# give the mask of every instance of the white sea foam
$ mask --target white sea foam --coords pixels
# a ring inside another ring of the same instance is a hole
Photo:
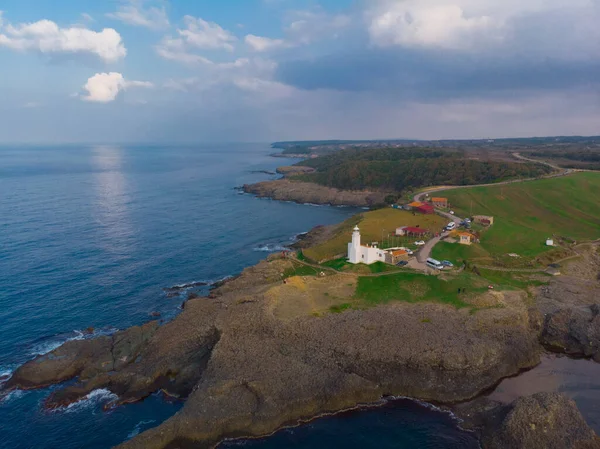
[[[24,396],[27,392],[23,390],[15,389],[17,390],[12,390],[9,392],[5,394],[0,394],[0,404],[6,404],[18,399]]]
[[[253,251],[260,252],[279,252],[288,250],[289,248],[286,247],[280,244],[272,244],[268,243],[270,244],[265,244],[258,247],[253,248]]]
[[[47,340],[37,344],[30,350],[29,355],[36,356],[45,355],[53,351],[62,345],[69,341],[93,339],[102,336],[108,336],[113,334],[119,330],[115,328],[96,329],[92,332],[86,332],[78,330],[73,331],[73,334],[69,336],[65,335]]]
[[[154,420],[150,420],[146,421],[140,421],[134,428],[127,436],[127,439],[130,439],[138,435],[141,431],[142,426],[143,426],[157,422]]]
[[[88,408],[96,406],[98,404],[116,400],[119,397],[106,389],[98,389],[94,390],[84,397],[78,401],[68,405],[69,406],[57,408],[55,411],[58,412],[69,413],[78,412]]]

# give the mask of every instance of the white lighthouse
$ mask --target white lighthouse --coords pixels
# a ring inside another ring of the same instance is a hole
[[[357,225],[353,230],[352,239],[351,243],[348,243],[348,259],[351,264],[356,264],[363,263],[368,265],[379,261],[384,262],[386,252],[374,246],[361,245],[361,236],[359,227]]]
[[[361,237],[359,228],[356,225],[353,230],[352,238],[352,242],[348,244],[348,258],[350,263],[355,264],[361,263]]]

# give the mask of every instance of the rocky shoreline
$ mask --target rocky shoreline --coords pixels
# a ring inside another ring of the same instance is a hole
[[[260,182],[255,184],[246,184],[241,188],[245,193],[249,193],[255,195],[260,198],[268,198],[279,201],[289,201],[304,204],[310,204],[340,206],[369,207],[384,203],[385,197],[390,194],[386,192],[366,191],[345,191],[327,187],[312,183],[293,180],[285,178],[277,180]]]
[[[339,274],[321,278],[294,278],[283,284],[280,275],[293,267],[290,260],[273,257],[250,268],[213,291],[211,297],[188,300],[180,316],[160,327],[156,321],[96,339],[65,342],[63,346],[20,367],[4,385],[3,390],[41,388],[73,379],[78,381],[53,392],[44,405],[49,408],[61,407],[77,401],[96,389],[107,389],[119,397],[110,407],[138,401],[159,390],[176,397],[187,398],[183,410],[162,424],[139,435],[118,447],[147,449],[212,447],[224,438],[263,436],[302,420],[375,402],[386,396],[403,396],[440,404],[453,404],[471,400],[506,378],[537,365],[545,348],[594,358],[597,352],[581,348],[598,347],[599,323],[594,312],[600,300],[600,284],[589,277],[584,267],[600,268],[596,248],[592,247],[585,257],[547,287],[541,287],[533,304],[520,292],[504,292],[501,307],[481,310],[474,314],[448,306],[427,303],[411,304],[399,302],[340,314],[314,314],[315,301],[326,308],[355,287],[352,278]],[[572,410],[572,404],[559,397],[537,397],[491,413],[491,405],[467,411],[481,427],[483,447],[561,447],[599,448],[598,441]],[[534,437],[542,429],[552,440],[570,445],[539,446]],[[552,410],[553,420],[540,424],[544,410]],[[517,429],[530,444],[514,444]],[[569,417],[570,428],[558,425],[563,416]]]

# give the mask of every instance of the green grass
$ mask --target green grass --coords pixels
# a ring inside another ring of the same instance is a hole
[[[342,313],[352,308],[352,305],[349,303],[344,303],[346,304],[335,305],[330,307],[329,311],[332,313]]]
[[[473,275],[465,273],[450,280],[443,280],[436,276],[430,276],[422,274],[406,272],[380,277],[359,277],[356,293],[357,298],[364,301],[369,305],[376,305],[393,301],[402,301],[414,303],[419,302],[437,302],[452,305],[457,308],[471,307],[461,298],[465,295],[482,293],[486,291],[485,283]],[[463,294],[458,293],[458,288],[466,288],[467,292]]]
[[[315,269],[315,268],[304,265],[298,264],[296,262],[294,268],[286,270],[283,277],[285,279],[296,276],[316,276],[319,274],[319,270]]]
[[[493,255],[499,255],[513,252],[525,257],[534,257],[550,249],[545,246],[545,238],[552,236],[566,237],[578,241],[596,239],[600,237],[600,173],[579,173],[569,176],[514,184],[510,185],[451,190],[445,193],[459,216],[480,215],[491,215],[495,217],[495,224],[482,234],[481,248]]]
[[[326,262],[322,264],[323,266],[327,267],[332,268],[339,271],[344,271],[350,264],[348,263],[346,258],[340,258],[342,259],[337,259]]]
[[[381,262],[376,262],[368,266],[369,270],[374,274],[389,272],[394,271],[398,271],[399,269],[398,267]]]
[[[474,244],[469,246],[467,245],[462,245],[458,243],[452,243],[441,241],[433,248],[432,253],[433,258],[440,261],[447,260],[458,266],[465,260],[479,259],[489,257],[489,253],[484,250],[480,245]]]

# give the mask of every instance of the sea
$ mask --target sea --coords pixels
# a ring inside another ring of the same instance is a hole
[[[235,188],[241,185],[276,178],[272,173],[276,167],[297,162],[268,156],[273,150],[266,144],[223,144],[175,146],[143,145],[0,146],[0,382],[7,379],[20,364],[51,351],[68,340],[91,338],[152,320],[152,313],[167,321],[178,315],[188,292],[206,293],[206,287],[194,284],[211,283],[236,274],[295,241],[298,235],[317,225],[335,224],[356,213],[357,209],[296,204],[255,198]],[[111,400],[111,392],[97,389],[83,400],[64,409],[45,411],[42,404],[57,386],[33,391],[15,391],[0,398],[0,449],[108,449],[168,419],[184,406],[157,393],[138,403],[103,411],[102,405]],[[424,404],[400,398],[377,407],[325,417],[294,428],[284,429],[265,439],[224,442],[223,447],[278,448],[478,448],[475,436],[460,429],[458,422],[452,415]],[[168,289],[185,285],[175,295]]]

